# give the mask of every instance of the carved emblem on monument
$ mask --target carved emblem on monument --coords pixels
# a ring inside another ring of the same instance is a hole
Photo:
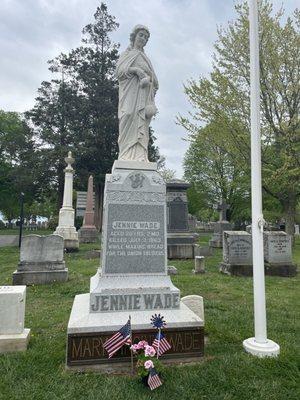
[[[140,173],[136,173],[136,174],[130,176],[131,183],[131,187],[135,189],[144,187],[143,186],[143,182],[145,178],[145,176],[144,175]]]

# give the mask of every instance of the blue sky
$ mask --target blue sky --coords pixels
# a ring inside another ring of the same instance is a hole
[[[157,105],[160,113],[152,124],[161,153],[167,157],[167,167],[176,170],[177,178],[183,174],[182,163],[183,157],[188,145],[183,139],[187,133],[174,123],[177,113],[186,114],[191,109],[183,91],[183,84],[190,78],[208,74],[211,68],[211,59],[214,43],[217,37],[216,28],[221,25],[226,26],[227,22],[235,18],[234,0],[108,0],[106,2],[110,14],[114,15],[120,25],[118,31],[114,33],[113,39],[121,44],[121,51],[127,47],[129,34],[134,25],[143,24],[149,27],[151,34],[146,50],[154,66],[159,80],[160,88],[157,94]],[[80,44],[82,28],[93,20],[93,15],[100,1],[92,0],[0,0],[0,48],[1,52],[0,75],[0,109],[23,112],[32,107],[41,81],[50,79],[50,74],[47,68],[47,61],[62,52],[67,52]],[[274,7],[276,11],[282,4],[289,15],[299,4],[299,0],[273,0]]]

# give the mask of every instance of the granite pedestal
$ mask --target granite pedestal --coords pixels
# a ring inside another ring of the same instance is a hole
[[[130,314],[131,318],[134,342],[143,338],[151,342],[156,331],[151,327],[150,318],[155,313],[164,314],[167,326],[164,331],[171,342],[173,350],[163,357],[167,358],[198,357],[202,355],[204,343],[203,320],[181,303],[179,289],[174,286],[167,272],[166,194],[165,183],[157,172],[155,163],[145,163],[133,161],[115,161],[112,174],[106,176],[104,200],[102,238],[101,267],[91,279],[90,286],[90,293],[76,296],[74,302],[68,326],[68,339],[67,364],[69,368],[79,366],[83,370],[92,364],[105,366],[120,362],[128,362],[130,354],[125,346],[109,361],[103,349],[104,341],[126,323]]]
[[[167,241],[168,259],[193,259],[195,255],[195,245],[198,235],[190,230],[188,208],[187,190],[190,186],[190,184],[181,180],[176,179],[168,182],[166,187],[167,189]]]

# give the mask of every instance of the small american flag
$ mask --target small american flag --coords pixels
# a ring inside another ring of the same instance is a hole
[[[162,383],[155,369],[153,368],[151,368],[149,373],[148,380],[148,384],[151,390],[153,390],[162,385]]]
[[[152,345],[152,347],[154,347],[157,353],[158,357],[165,353],[167,351],[171,349],[171,346],[163,334],[159,331],[156,336]]]
[[[131,323],[130,318],[127,323],[116,333],[109,339],[104,343],[103,347],[108,353],[108,357],[110,358],[125,344],[131,344]]]

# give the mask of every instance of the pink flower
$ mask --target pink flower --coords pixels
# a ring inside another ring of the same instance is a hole
[[[137,351],[139,348],[137,344],[133,344],[130,348],[133,352],[137,352]]]
[[[144,364],[144,367],[147,369],[153,368],[154,366],[153,362],[151,360],[147,360]]]
[[[148,342],[146,341],[141,341],[140,342],[139,341],[137,345],[138,347],[136,348],[140,349],[144,349],[147,345],[148,347]]]
[[[149,356],[152,357],[154,356],[156,352],[154,348],[152,346],[148,346],[148,344],[145,348],[145,356]]]

